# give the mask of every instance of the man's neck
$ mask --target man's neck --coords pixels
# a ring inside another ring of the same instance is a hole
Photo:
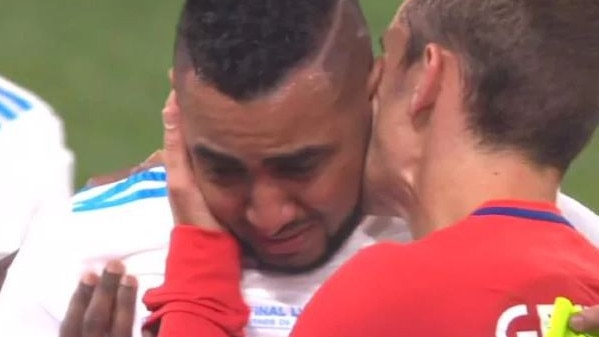
[[[416,187],[419,198],[412,210],[411,226],[415,238],[419,238],[431,232],[451,225],[467,216],[484,203],[491,200],[518,200],[555,202],[562,175],[558,170],[549,168],[541,168],[525,161],[519,154],[507,153],[475,153],[471,150],[469,154],[448,156],[442,161],[432,161],[433,165],[423,168],[422,173]]]

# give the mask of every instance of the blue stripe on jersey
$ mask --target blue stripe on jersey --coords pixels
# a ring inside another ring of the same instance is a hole
[[[140,190],[136,191],[131,194],[124,197],[112,200],[94,204],[90,204],[86,203],[76,205],[73,209],[73,212],[81,212],[97,210],[119,206],[136,201],[141,200],[153,198],[166,197],[167,195],[167,191],[166,187],[161,187],[159,188],[148,189]]]
[[[14,93],[7,90],[1,87],[0,88],[0,95],[4,96],[5,97],[11,101],[21,109],[24,111],[27,111],[33,108],[32,104],[29,101],[24,98],[19,96]]]
[[[113,200],[109,200],[117,195],[125,192],[141,182],[166,182],[166,173],[162,172],[148,171],[143,171],[133,175],[121,182],[116,184],[107,190],[91,198],[75,203],[73,211],[78,212],[117,206],[137,200],[155,197],[162,197],[166,195],[166,187],[143,189]]]
[[[12,120],[16,119],[16,113],[0,102],[0,116],[1,116],[8,120]]]
[[[508,216],[548,222],[552,222],[562,224],[567,226],[572,227],[572,226],[566,218],[561,215],[552,212],[539,210],[529,209],[514,207],[487,207],[481,208],[475,211],[472,215],[477,216],[497,215],[504,216]]]
[[[4,104],[0,103],[0,116],[4,117],[4,118],[9,120],[13,120],[17,118],[17,114],[23,112],[28,111],[32,109],[32,104],[27,100],[8,90],[4,88],[0,87],[0,96],[2,96],[10,101],[20,109],[19,111],[14,111]]]
[[[114,196],[125,191],[135,185],[141,182],[147,181],[160,182],[166,182],[166,174],[163,172],[143,171],[129,177],[125,180],[121,182],[116,184],[112,187],[96,196],[81,202],[86,203],[98,203],[113,197]]]

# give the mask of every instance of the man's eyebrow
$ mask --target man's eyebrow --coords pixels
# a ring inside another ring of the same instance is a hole
[[[211,148],[207,146],[202,144],[197,144],[199,145],[194,146],[193,150],[194,154],[204,159],[221,163],[238,166],[243,166],[243,163],[237,158],[231,155]]]
[[[283,162],[299,162],[313,158],[318,157],[324,157],[332,154],[335,150],[333,146],[327,145],[317,145],[313,146],[308,146],[288,153],[280,154],[265,158],[262,162],[266,165],[279,164]]]

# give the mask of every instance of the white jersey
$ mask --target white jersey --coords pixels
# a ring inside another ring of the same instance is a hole
[[[81,273],[85,270],[101,271],[106,261],[117,258],[123,260],[129,272],[137,277],[140,285],[140,297],[148,288],[160,285],[163,279],[170,234],[173,225],[165,185],[165,173],[163,168],[155,168],[148,171],[139,173],[119,182],[81,192],[74,197],[74,211],[69,222],[54,227],[52,231],[36,231],[28,236],[10,271],[0,298],[0,326],[6,335],[14,337],[55,337]],[[368,218],[355,232],[335,256],[320,269],[300,275],[286,275],[250,270],[244,271],[242,285],[244,296],[252,311],[247,335],[251,337],[288,336],[297,316],[315,291],[337,268],[360,249],[382,239],[410,240],[407,227],[400,219]],[[573,212],[582,216],[576,219],[575,225],[597,223],[597,216],[588,210],[581,212],[577,205]],[[141,324],[148,313],[139,298],[133,336],[139,337]],[[595,231],[587,233],[594,242],[599,242],[599,236]],[[569,211],[571,199],[564,199],[562,206]]]
[[[0,163],[0,236],[0,258],[18,249],[25,234],[30,227],[40,225],[46,226],[58,221],[58,217],[68,214],[71,194],[73,156],[64,144],[63,126],[61,121],[47,104],[35,95],[0,76]]]

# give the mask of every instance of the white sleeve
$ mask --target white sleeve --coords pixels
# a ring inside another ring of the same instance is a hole
[[[41,306],[36,305],[36,289],[40,287],[55,261],[47,260],[42,262],[46,269],[40,268],[28,278],[18,278],[23,267],[22,259],[27,260],[31,253],[30,248],[23,249],[23,243],[29,240],[33,244],[63,222],[70,211],[70,198],[72,194],[73,156],[71,152],[66,146],[62,121],[46,103],[30,92],[0,77],[0,157],[2,161],[0,170],[0,256],[6,255],[20,248],[22,249],[13,262],[0,295],[0,327],[11,336],[32,336],[56,335],[56,323]],[[31,240],[25,239],[30,230],[34,232]],[[34,324],[22,324],[29,321],[32,317],[36,318]]]
[[[557,200],[557,204],[564,215],[578,231],[588,239],[592,243],[597,246],[599,246],[599,216],[587,207],[576,200],[566,195],[559,193]]]
[[[138,279],[139,287],[133,337],[141,337],[141,324],[149,314],[141,302],[141,298],[146,290],[162,284],[170,234],[173,224],[166,192],[164,171],[156,171],[137,174],[124,181],[80,192],[71,199],[74,210],[68,213],[65,220],[50,226],[35,226],[30,229],[13,264],[9,270],[6,281],[0,295],[0,326],[5,335],[13,337],[56,337],[70,300],[82,273],[87,270],[99,273],[109,259],[121,259],[129,273]]]
[[[52,111],[49,105],[31,93],[0,77],[0,157],[2,161],[0,169],[0,257],[11,253],[19,248],[26,233],[31,226],[51,226],[57,220],[52,218],[56,212],[50,210],[50,205],[61,205],[55,211],[68,209],[69,200],[72,193],[73,155],[65,144],[62,120]]]

